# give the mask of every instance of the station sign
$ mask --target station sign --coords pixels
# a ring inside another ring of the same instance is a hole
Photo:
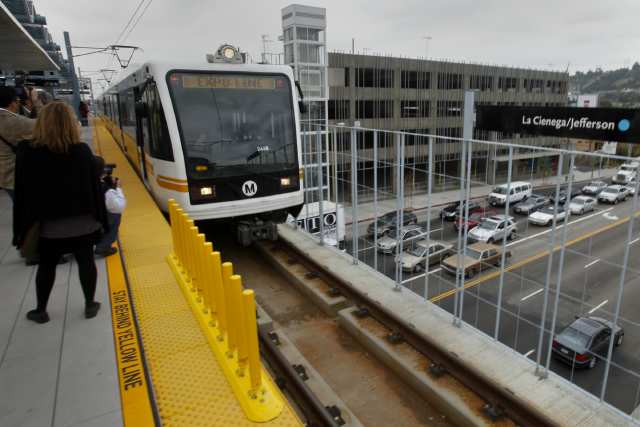
[[[532,135],[613,141],[632,143],[640,143],[640,110],[636,109],[606,108],[545,107],[485,106],[476,106],[476,116],[475,129]]]

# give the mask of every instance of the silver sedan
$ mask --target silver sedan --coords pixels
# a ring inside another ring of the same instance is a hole
[[[594,210],[597,203],[596,199],[592,197],[584,196],[577,196],[571,200],[569,205],[569,209],[572,214],[583,214],[590,211]]]

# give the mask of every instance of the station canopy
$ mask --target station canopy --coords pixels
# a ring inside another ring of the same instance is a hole
[[[20,24],[2,2],[0,2],[0,70],[21,70],[25,71],[48,70],[59,70],[59,68],[53,60]]]

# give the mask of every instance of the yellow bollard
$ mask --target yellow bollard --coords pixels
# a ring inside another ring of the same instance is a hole
[[[237,358],[239,366],[238,374],[242,377],[244,369],[246,365],[248,355],[247,346],[247,338],[246,333],[242,294],[243,289],[241,276],[237,275],[233,275],[230,279],[232,294],[232,298],[233,306],[232,310],[234,323],[237,325],[236,330],[238,331],[237,338]]]
[[[219,252],[214,252],[209,255],[211,264],[213,297],[216,302],[216,315],[217,325],[221,335],[217,337],[219,341],[223,340],[225,335],[227,332],[227,321],[225,293],[225,290],[223,286],[222,275],[221,257]]]
[[[182,215],[184,211],[178,207],[175,211],[176,224],[175,224],[178,242],[179,249],[178,250],[178,259],[180,267],[183,273],[187,270],[186,269],[184,263],[185,254],[184,253],[184,237],[183,233],[184,225],[184,219]]]
[[[197,290],[199,297],[204,303],[207,309],[206,290],[206,273],[204,253],[204,248],[206,240],[205,235],[201,233],[196,228],[195,246],[195,250],[197,270]]]
[[[193,223],[189,218],[188,214],[184,213],[182,215],[183,220],[182,224],[183,232],[184,249],[185,249],[184,257],[183,261],[184,261],[185,270],[187,278],[187,282],[190,282],[193,272],[191,268],[191,263],[190,234],[189,230],[190,226],[190,220],[192,225]]]
[[[251,388],[255,397],[262,384],[262,369],[260,361],[256,313],[255,296],[253,290],[244,290],[242,294],[247,342],[248,352],[248,360]]]
[[[198,231],[197,227],[193,226],[189,226],[189,238],[190,254],[189,256],[192,267],[192,283],[191,290],[197,293],[199,285],[198,282],[201,279],[198,276],[197,249],[197,237]],[[192,219],[189,223],[193,224]]]
[[[229,262],[222,263],[222,278],[224,291],[226,314],[226,318],[228,342],[227,343],[228,347],[227,356],[232,357],[237,347],[238,325],[234,322],[233,311],[233,302],[231,281],[230,280],[233,275],[233,265]]]
[[[177,204],[174,199],[169,199],[168,203],[168,207],[171,230],[173,247],[173,254],[177,259],[178,249],[176,229],[176,217],[175,212],[177,208]]]
[[[212,317],[214,317],[217,310],[217,301],[215,297],[213,285],[213,267],[211,264],[211,255],[213,247],[211,242],[205,242],[201,251],[204,270],[204,275],[203,292],[205,304],[209,311]]]

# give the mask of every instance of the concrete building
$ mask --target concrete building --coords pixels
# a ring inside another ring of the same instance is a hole
[[[495,66],[380,56],[340,53],[328,53],[328,81],[329,87],[328,118],[330,124],[342,123],[366,128],[403,131],[449,137],[462,137],[464,92],[468,90],[475,90],[476,105],[567,106],[568,73]],[[484,176],[487,181],[494,181],[495,177],[506,174],[506,149],[487,148],[481,144],[474,144],[474,174]],[[514,156],[514,174],[542,175],[553,169],[553,160],[549,154],[527,150],[518,150]],[[448,175],[456,176],[459,171],[460,143],[440,140],[433,152],[437,168]],[[567,143],[566,139],[520,135],[510,135],[477,131],[474,135],[476,139],[510,141],[531,145],[559,146]],[[421,163],[426,161],[426,143],[415,144],[412,137],[406,137],[405,162]],[[371,157],[373,138],[372,132],[362,132],[359,145],[364,157]],[[377,140],[383,156],[395,156],[395,152],[389,148],[393,141],[381,134]]]
[[[53,41],[53,39],[46,26],[47,24],[46,17],[38,14],[32,1],[30,0],[1,0],[2,2],[26,30],[56,63],[63,70],[62,74],[56,71],[22,70],[0,70],[0,75],[7,84],[15,84],[10,80],[22,80],[22,83],[43,87],[57,87],[62,84],[66,84],[66,62],[62,55],[60,46]]]

